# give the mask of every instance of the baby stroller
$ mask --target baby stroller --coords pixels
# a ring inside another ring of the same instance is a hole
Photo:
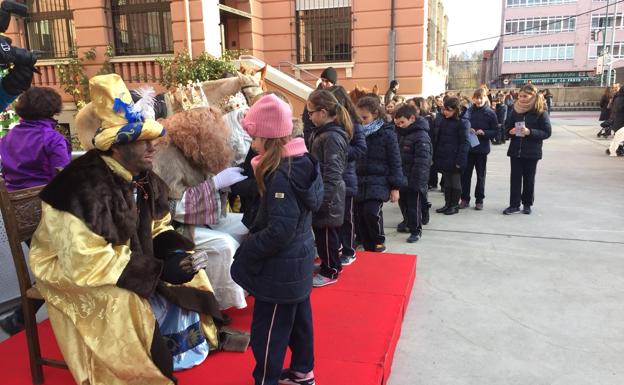
[[[612,119],[609,119],[604,121],[600,124],[601,130],[597,133],[597,137],[602,137],[606,138],[610,136],[612,131],[612,127],[614,122]]]

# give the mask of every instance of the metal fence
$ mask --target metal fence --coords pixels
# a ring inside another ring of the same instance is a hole
[[[352,61],[352,17],[351,0],[296,0],[296,25],[297,59],[298,64],[311,63],[337,62]]]
[[[27,0],[26,4],[28,7],[29,13],[24,22],[28,49],[42,51],[40,57],[44,59],[68,57],[71,49],[74,47],[74,28],[73,17],[68,5],[68,0]]]
[[[111,5],[116,55],[135,55],[150,54],[173,53],[172,23],[171,18],[170,1],[166,0],[112,0]]]

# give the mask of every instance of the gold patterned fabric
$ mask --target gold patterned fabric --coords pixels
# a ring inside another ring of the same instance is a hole
[[[93,232],[77,217],[67,212],[58,210],[42,201],[42,219],[32,239],[30,255],[30,265],[41,293],[47,302],[49,317],[59,346],[77,384],[82,385],[140,385],[169,385],[174,383],[162,373],[152,360],[150,350],[156,322],[149,302],[133,292],[117,287],[116,283],[130,259],[129,241],[125,244],[114,246],[99,235]],[[201,315],[202,329],[211,348],[217,348],[217,329],[210,316]],[[200,271],[193,280],[184,285],[208,291],[213,291],[204,272]],[[169,223],[172,218],[168,215],[152,222],[152,236],[172,229]],[[106,163],[115,172],[123,176],[125,170],[113,158],[105,158]]]
[[[117,143],[126,143],[141,140],[152,140],[164,135],[165,131],[162,125],[152,118],[146,118],[141,111],[134,111],[132,98],[130,93],[120,76],[116,74],[109,74],[96,76],[90,79],[89,84],[90,95],[95,113],[101,122],[101,126],[96,132],[93,142],[96,148],[104,151],[110,149],[111,145]]]

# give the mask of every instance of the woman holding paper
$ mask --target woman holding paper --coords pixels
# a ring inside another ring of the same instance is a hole
[[[544,97],[538,94],[536,87],[530,83],[520,89],[519,96],[507,118],[505,125],[510,142],[507,154],[510,158],[511,165],[510,188],[510,198],[509,207],[504,210],[502,214],[509,215],[520,211],[520,204],[522,201],[524,214],[531,214],[531,207],[534,201],[534,190],[536,169],[538,161],[542,158],[542,142],[551,136],[551,126],[549,116],[546,110]]]

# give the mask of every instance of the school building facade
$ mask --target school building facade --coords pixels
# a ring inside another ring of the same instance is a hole
[[[313,85],[322,70],[330,65],[338,70],[339,83],[349,90],[356,86],[371,88],[376,84],[383,93],[393,77],[400,81],[402,94],[429,94],[442,92],[445,87],[448,63],[446,32],[448,22],[442,0],[52,0],[26,0],[30,15],[24,19],[13,19],[7,33],[17,46],[43,51],[43,55],[37,65],[42,74],[35,77],[35,84],[59,87],[56,65],[67,61],[72,49],[80,54],[93,48],[97,54],[95,60],[85,62],[86,73],[93,76],[101,66],[108,47],[112,47],[111,65],[128,83],[138,83],[137,79],[161,75],[156,59],[186,50],[195,56],[204,51],[219,56],[224,48],[241,50],[295,78]]]
[[[612,61],[612,66],[617,74],[616,79],[622,79],[624,72],[624,5],[612,0],[501,0],[503,4],[501,31],[502,36],[486,64],[488,68],[488,84],[493,87],[516,87],[530,80],[539,87],[547,86],[567,86],[600,85],[600,72],[608,70],[608,63]],[[608,53],[606,59],[600,59],[603,52]]]

